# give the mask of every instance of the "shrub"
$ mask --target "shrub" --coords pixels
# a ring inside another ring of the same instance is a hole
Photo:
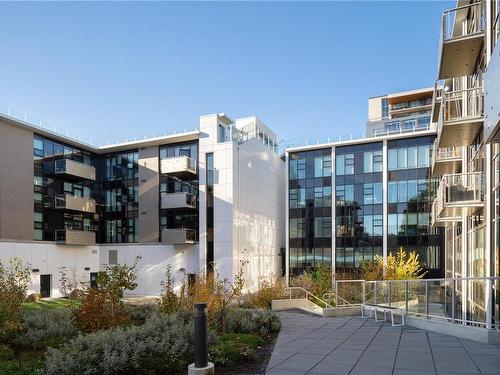
[[[97,280],[97,288],[92,288],[88,284],[82,295],[82,302],[80,307],[74,311],[74,316],[78,327],[85,332],[89,332],[116,327],[126,321],[126,316],[123,301],[123,297],[125,290],[132,290],[137,287],[136,281],[136,267],[140,257],[137,257],[132,267],[127,265],[108,266],[105,271],[99,273]]]
[[[193,361],[193,323],[191,319],[175,314],[168,315],[158,314],[148,319],[142,326],[133,326],[126,329],[120,328],[92,333],[85,335],[80,335],[67,343],[60,349],[49,349],[47,354],[44,372],[48,374],[68,374],[83,373],[87,374],[150,373],[157,371],[172,372],[183,368]],[[209,342],[214,342],[214,336],[210,332]]]
[[[265,309],[252,309],[236,308],[230,310],[228,314],[227,327],[228,332],[237,333],[252,333],[264,336],[280,331],[281,324],[278,316],[274,313]]]
[[[9,346],[2,344],[0,344],[0,362],[5,361],[12,360],[14,357],[14,350],[9,347]]]
[[[209,347],[209,360],[216,365],[225,366],[231,366],[251,360],[253,360],[255,356],[255,349],[265,344],[265,341],[261,338],[257,336],[249,334],[233,334],[229,333],[219,337],[217,342]]]
[[[425,275],[420,265],[419,256],[417,252],[406,252],[401,247],[395,255],[391,253],[387,256],[386,264],[384,264],[384,260],[382,256],[377,256],[374,261],[364,262],[361,265],[360,269],[361,277],[366,280],[397,280],[420,279]]]
[[[244,296],[244,302],[249,305],[253,307],[262,308],[271,308],[272,300],[277,299],[281,299],[285,297],[285,293],[286,283],[284,278],[279,278],[275,281],[269,280],[262,280],[259,284],[257,291]]]
[[[159,314],[160,310],[159,306],[155,304],[149,304],[137,305],[125,304],[125,313],[127,317],[137,324],[143,324],[144,322],[155,314]]]
[[[5,375],[30,375],[38,373],[38,371],[43,365],[41,360],[36,358],[32,359],[25,358],[23,361],[19,362],[11,360],[5,361],[0,360],[0,374]]]
[[[72,315],[70,309],[47,309],[45,310],[25,311],[23,314],[23,330],[13,341],[15,345],[24,347],[41,348],[48,345],[52,346],[59,343],[63,339],[71,337],[77,334],[77,330],[72,321]]]
[[[165,280],[161,282],[162,290],[161,297],[157,301],[161,311],[165,313],[172,313],[176,311],[179,307],[179,296],[175,293],[174,288],[175,279],[171,276],[171,265],[168,265],[166,271]]]
[[[0,336],[8,336],[10,332],[15,332],[20,326],[22,305],[27,296],[28,284],[31,279],[31,272],[29,267],[23,264],[21,260],[15,258],[10,261],[8,266],[3,265],[0,261]]]

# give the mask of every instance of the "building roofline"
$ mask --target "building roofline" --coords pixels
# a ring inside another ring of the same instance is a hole
[[[327,148],[345,146],[361,144],[381,142],[385,140],[395,140],[399,139],[420,137],[423,136],[436,135],[436,129],[430,129],[428,130],[421,130],[409,132],[405,132],[391,135],[374,136],[349,140],[345,140],[334,142],[329,142],[320,144],[300,146],[288,148],[285,148],[285,153],[294,152],[306,151]]]
[[[99,146],[90,144],[60,133],[26,121],[0,113],[0,119],[11,125],[25,129],[39,135],[44,136],[81,149],[87,151],[97,154],[103,154],[113,152],[152,146],[166,144],[182,142],[195,140],[200,138],[201,132],[198,130],[189,131],[173,134],[140,139]]]

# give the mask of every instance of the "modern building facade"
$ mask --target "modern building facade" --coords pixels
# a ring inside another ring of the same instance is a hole
[[[434,88],[431,87],[395,93],[379,96],[369,98],[368,105],[368,109],[367,136],[373,136],[387,134],[394,134],[430,128],[432,104]]]
[[[63,266],[71,281],[77,283],[94,280],[97,272],[109,264],[133,263],[137,256],[141,257],[138,266],[138,286],[134,294],[159,294],[166,267],[170,263],[177,283],[199,272],[215,271],[231,280],[238,272],[243,260],[247,287],[252,290],[262,278],[279,273],[279,250],[284,247],[284,163],[276,152],[277,139],[274,133],[255,116],[236,120],[224,114],[201,116],[199,130],[160,137],[99,147],[89,145],[41,128],[7,114],[0,116],[0,258],[4,263],[16,256],[32,266],[33,280],[30,291],[46,297],[60,295],[59,274]]]
[[[436,131],[423,128],[396,134],[390,131],[355,140],[286,149],[287,173],[287,219],[288,225],[287,240],[287,275],[295,275],[322,264],[332,268],[335,273],[351,273],[360,267],[361,262],[373,260],[376,255],[385,257],[401,248],[407,251],[417,251],[428,277],[442,277],[444,268],[444,244],[443,229],[430,227],[432,202],[435,196],[439,180],[431,176],[431,158]]]
[[[500,1],[459,1],[454,9],[447,10],[443,15],[442,33],[439,49],[438,81],[434,95],[432,115],[437,124],[437,136],[433,161],[433,174],[441,177],[433,207],[433,225],[444,227],[446,242],[446,277],[500,277],[500,228],[499,224],[500,206],[499,184],[500,168],[500,151],[498,133],[500,126],[500,50],[499,42],[500,20]],[[499,281],[479,279],[473,283],[457,285],[456,289],[462,303],[461,314],[468,319],[484,321],[491,326],[498,323],[500,318],[499,309],[500,296],[498,292]]]

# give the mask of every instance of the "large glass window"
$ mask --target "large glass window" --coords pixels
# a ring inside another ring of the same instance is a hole
[[[314,268],[321,264],[331,267],[331,241],[332,225],[331,221],[332,211],[332,188],[331,183],[332,163],[331,148],[295,153],[289,154],[289,230],[290,266],[291,274],[298,274],[309,268]],[[346,169],[346,162],[344,158],[342,162],[344,170]],[[336,199],[340,199],[337,194]]]

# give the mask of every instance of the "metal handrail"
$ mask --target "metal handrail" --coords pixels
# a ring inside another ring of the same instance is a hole
[[[470,119],[482,117],[484,113],[483,94],[482,86],[476,87],[445,92],[443,92],[442,98],[441,113],[443,124],[444,122],[472,118]]]
[[[339,299],[345,304],[343,305],[353,306],[353,304],[352,304],[346,300],[339,296],[338,295],[337,293],[333,292],[326,292],[328,293],[324,293],[322,297],[324,298],[322,299],[330,299],[327,297],[334,296],[335,296],[336,301],[338,300]],[[336,302],[336,306],[338,307],[338,303]]]
[[[325,301],[310,292],[305,289],[301,287],[294,287],[290,286],[285,288],[285,294],[288,294],[290,300],[291,298],[292,300],[292,291],[295,290],[299,290],[305,293],[307,299],[308,296],[309,297],[318,301],[322,303],[329,309],[334,309],[334,307]]]

